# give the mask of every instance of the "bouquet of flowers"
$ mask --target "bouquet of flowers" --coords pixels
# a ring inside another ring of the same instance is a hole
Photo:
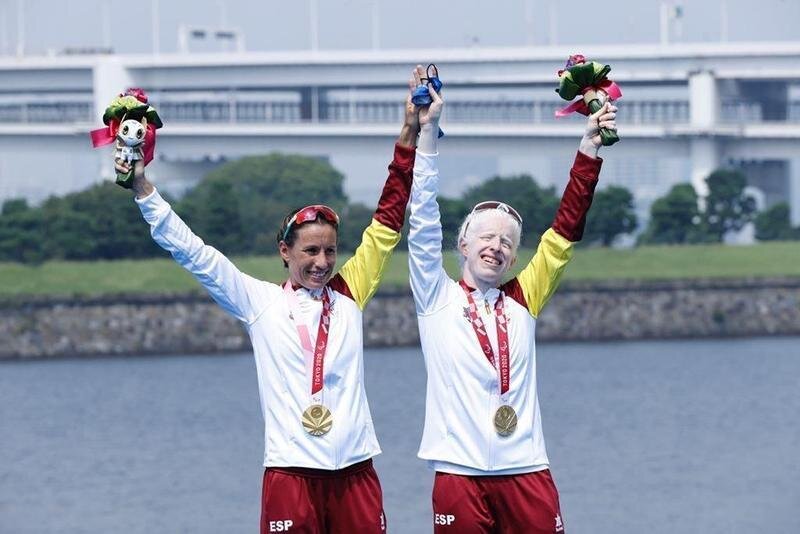
[[[115,142],[115,159],[131,164],[138,160],[144,160],[145,165],[152,161],[154,154],[157,129],[164,126],[155,109],[148,104],[148,97],[142,89],[136,88],[131,88],[116,97],[106,109],[103,116],[103,121],[106,127],[94,130],[90,134],[94,147],[104,146]],[[117,173],[116,183],[125,188],[131,188],[133,179],[133,169],[127,173]]]
[[[610,66],[596,62],[587,62],[583,55],[571,55],[568,60],[564,69],[558,70],[559,86],[555,91],[564,99],[570,101],[580,94],[581,98],[565,108],[556,111],[556,117],[563,117],[573,112],[577,112],[587,115],[597,112],[606,101],[612,101],[621,98],[622,94],[617,84],[606,77],[612,68]],[[601,127],[600,134],[603,146],[610,146],[620,140],[615,132]]]

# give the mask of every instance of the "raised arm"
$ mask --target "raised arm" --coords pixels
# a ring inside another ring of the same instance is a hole
[[[581,240],[586,222],[586,216],[591,205],[603,159],[597,157],[601,142],[599,133],[600,127],[616,131],[615,115],[617,108],[608,103],[596,113],[589,117],[586,130],[570,172],[570,177],[564,192],[552,226],[543,235],[533,258],[521,273],[503,286],[504,291],[526,305],[531,314],[537,317],[558,286],[567,264],[571,258],[574,244]]]
[[[430,106],[420,109],[420,119],[421,127],[411,195],[409,223],[410,227],[408,241],[410,282],[418,314],[423,314],[437,309],[442,296],[442,289],[447,276],[443,268],[442,247],[442,231],[439,208],[437,200],[439,179],[438,164],[438,142],[439,122],[444,102],[429,84],[428,89],[433,101]],[[418,67],[415,76],[417,84],[420,80],[422,67]]]
[[[136,201],[146,221],[150,226],[153,239],[163,248],[169,252],[178,263],[192,274],[206,289],[214,300],[226,311],[239,320],[248,324],[254,321],[268,305],[269,300],[265,284],[239,271],[231,261],[213,247],[207,245],[197,236],[190,229],[171,208],[145,176],[143,163],[139,160],[135,165],[133,188],[136,195]],[[124,163],[119,170],[125,172]]]
[[[393,159],[389,166],[389,173],[371,223],[363,233],[361,242],[354,254],[342,267],[338,274],[331,281],[331,286],[343,293],[351,296],[360,309],[364,308],[379,286],[384,272],[393,251],[400,240],[404,216],[410,193],[419,124],[416,110],[409,97],[406,101],[406,109],[403,126],[395,144]]]

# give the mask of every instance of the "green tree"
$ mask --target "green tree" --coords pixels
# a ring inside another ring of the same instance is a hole
[[[794,240],[800,238],[800,229],[791,227],[790,216],[790,208],[787,203],[783,202],[777,204],[766,210],[758,214],[755,219],[756,238],[761,241],[784,240]]]
[[[0,261],[13,261],[31,263],[42,261],[44,257],[42,246],[43,231],[41,213],[37,210],[30,208],[25,199],[10,199],[4,202],[0,216]]]
[[[91,239],[92,215],[88,212],[73,211],[63,199],[56,197],[51,197],[41,206],[44,232],[43,247],[44,256],[48,259],[71,260],[84,260],[93,259],[96,251],[95,242]]]
[[[640,243],[657,244],[673,244],[703,241],[704,230],[701,225],[701,219],[698,207],[698,197],[693,186],[688,183],[674,185],[666,195],[657,199],[652,205],[650,211],[650,219],[646,229],[639,239]]]
[[[637,217],[634,210],[633,195],[628,189],[618,186],[610,186],[595,193],[591,209],[587,217],[587,222],[583,240],[587,243],[599,242],[604,246],[610,246],[618,235],[634,232],[637,226]]]
[[[239,199],[235,192],[232,184],[228,181],[217,180],[209,182],[199,193],[191,195],[180,204],[181,210],[185,212],[194,233],[202,237],[205,242],[226,254],[238,254],[251,251],[252,243],[244,234]]]
[[[0,211],[0,215],[5,216],[15,215],[16,214],[26,212],[30,210],[27,200],[23,198],[13,198],[5,200]]]
[[[163,253],[153,242],[130,192],[120,188],[110,181],[106,181],[78,192],[59,197],[49,197],[40,208],[44,231],[43,250],[46,258],[75,260],[110,259],[149,257]]]
[[[522,244],[526,246],[535,246],[538,242],[541,234],[550,227],[560,200],[556,196],[554,187],[540,187],[530,175],[524,174],[509,177],[497,176],[467,190],[462,197],[465,206],[468,210],[477,203],[486,200],[495,200],[507,203],[515,208],[523,218],[523,233]]]
[[[338,231],[338,249],[344,251],[354,251],[360,243],[363,232],[371,222],[375,209],[360,203],[349,204],[339,211],[340,219],[340,223]],[[275,239],[272,243],[273,249],[275,245]]]
[[[438,200],[443,236],[443,249],[455,249],[457,245],[456,240],[460,226],[474,203],[468,205],[466,201],[462,199],[453,199],[445,197],[439,197]]]
[[[284,216],[291,210],[313,203],[325,203],[339,212],[347,205],[347,198],[343,190],[344,176],[323,159],[274,153],[269,155],[246,157],[226,164],[211,172],[193,189],[186,194],[176,208],[198,234],[214,245],[214,241],[204,234],[209,229],[203,221],[203,212],[213,196],[220,183],[228,184],[230,192],[225,194],[228,200],[237,204],[242,243],[239,252],[275,253],[275,236]],[[218,210],[218,216],[227,214],[230,224],[237,225],[229,211]],[[232,230],[226,238],[235,241]]]
[[[718,242],[722,241],[726,233],[739,230],[746,224],[752,221],[756,214],[756,200],[745,191],[747,184],[746,176],[739,171],[719,169],[713,172],[705,179],[710,192],[704,201],[706,205],[702,217],[709,234]]]

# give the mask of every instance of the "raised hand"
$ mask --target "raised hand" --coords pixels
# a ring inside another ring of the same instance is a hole
[[[416,105],[412,101],[412,94],[417,84],[415,77],[416,69],[413,69],[410,77],[408,81],[409,88],[409,92],[405,101],[405,112],[404,125],[413,129],[417,132],[419,132],[420,125],[419,118],[419,111]]]
[[[580,151],[588,155],[595,157],[602,143],[600,132],[600,128],[606,128],[613,131],[617,129],[615,120],[616,114],[618,108],[608,101],[595,113],[590,115],[587,120],[585,132],[580,145]]]
[[[150,194],[155,189],[145,176],[145,165],[143,160],[136,160],[132,164],[119,158],[115,158],[115,170],[119,173],[126,174],[133,169],[134,171],[132,186],[131,188],[135,193],[138,198],[142,198]]]
[[[437,126],[443,109],[444,102],[440,95],[435,91],[430,83],[426,83],[429,93],[432,99],[432,103],[427,106],[418,106],[419,118],[420,127],[431,126]],[[411,88],[412,93],[416,86],[423,85],[423,80],[426,76],[425,70],[421,65],[417,65],[412,74],[413,80],[413,84]]]

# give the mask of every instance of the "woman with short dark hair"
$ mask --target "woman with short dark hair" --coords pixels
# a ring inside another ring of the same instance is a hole
[[[370,458],[380,453],[364,389],[362,311],[378,287],[393,249],[398,244],[411,185],[416,140],[419,129],[418,110],[407,98],[404,121],[378,207],[353,257],[335,274],[339,216],[328,206],[313,204],[288,214],[277,234],[278,250],[288,271],[288,280],[280,285],[256,279],[239,271],[229,259],[195,235],[146,179],[142,162],[136,162],[133,188],[139,206],[156,242],[172,254],[175,260],[194,275],[222,308],[243,323],[253,344],[264,424],[264,475],[262,499],[261,532],[298,531],[314,533],[337,532],[385,532],[381,487]],[[116,166],[119,172],[130,172],[130,165],[118,160]]]

